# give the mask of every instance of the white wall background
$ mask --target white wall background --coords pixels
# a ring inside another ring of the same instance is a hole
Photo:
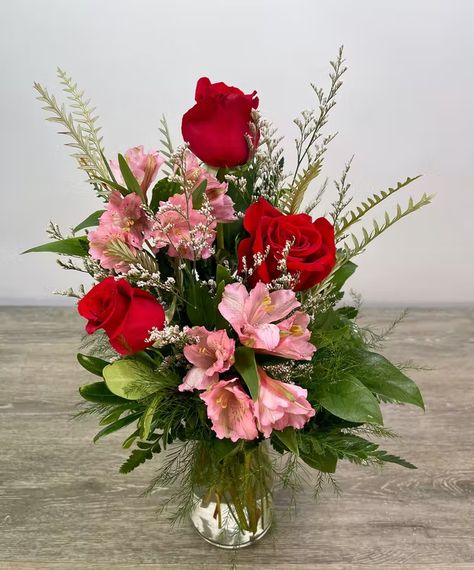
[[[22,250],[45,241],[44,227],[51,218],[67,229],[99,206],[51,123],[47,123],[31,88],[35,79],[59,94],[55,73],[57,64],[69,72],[98,106],[109,155],[140,143],[149,147],[158,145],[158,119],[164,111],[178,141],[180,117],[192,105],[195,80],[202,75],[234,84],[247,91],[258,89],[262,112],[273,120],[286,137],[287,157],[292,162],[293,116],[313,103],[309,81],[327,84],[328,61],[343,42],[349,66],[345,84],[329,126],[339,133],[326,158],[326,174],[334,179],[352,153],[356,155],[352,173],[353,188],[360,199],[410,175],[425,174],[412,188],[416,196],[425,191],[438,194],[433,205],[401,223],[376,241],[358,261],[360,268],[352,284],[368,302],[421,303],[474,302],[474,271],[472,249],[474,134],[474,3],[469,0],[328,1],[308,0],[28,0],[0,1],[1,90],[0,121],[1,155],[0,258],[1,262],[0,303],[58,303],[50,291],[80,282],[80,276],[58,269],[52,254],[18,255]]]

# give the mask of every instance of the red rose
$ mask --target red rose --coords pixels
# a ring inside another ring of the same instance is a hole
[[[251,236],[242,240],[238,245],[239,271],[243,268],[242,257],[246,258],[247,267],[252,267],[254,254],[263,254],[268,248],[268,254],[261,265],[257,266],[249,281],[253,287],[258,281],[268,283],[281,275],[277,265],[282,256],[282,252],[288,241],[293,241],[287,259],[287,271],[294,275],[299,274],[299,279],[294,289],[298,291],[311,288],[328,276],[335,264],[336,258],[336,249],[334,237],[334,229],[331,223],[323,217],[317,219],[313,222],[311,216],[304,214],[286,215],[282,213],[262,197],[247,209],[244,219],[244,227]]]
[[[182,120],[182,133],[184,140],[188,142],[192,152],[207,164],[216,167],[232,167],[244,164],[248,161],[250,152],[246,136],[253,136],[255,147],[258,142],[250,130],[251,112],[258,107],[259,101],[255,91],[250,94],[244,94],[239,88],[226,86],[223,82],[212,84],[208,78],[204,77],[198,80],[195,97],[196,105],[186,112]]]
[[[90,290],[78,303],[78,313],[89,321],[85,328],[87,333],[91,334],[99,329],[104,329],[114,349],[121,354],[131,354],[142,350],[151,345],[145,341],[151,328],[155,327],[162,330],[165,320],[165,314],[162,305],[149,293],[138,288],[133,288],[125,278],[117,280],[113,277],[108,277]]]

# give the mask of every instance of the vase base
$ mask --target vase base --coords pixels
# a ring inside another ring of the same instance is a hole
[[[239,542],[237,536],[234,544],[219,542],[217,540],[213,540],[199,531],[200,530],[193,525],[197,533],[208,543],[216,547],[226,550],[232,550],[244,548],[251,546],[257,542],[266,535],[272,525],[270,524],[259,533],[255,535],[250,535],[250,538],[245,537],[244,542]],[[249,535],[246,532],[245,535]]]

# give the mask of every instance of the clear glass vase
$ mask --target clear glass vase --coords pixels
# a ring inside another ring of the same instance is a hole
[[[255,443],[241,442],[232,453],[220,460],[203,448],[199,461],[201,467],[199,478],[195,486],[194,507],[191,513],[191,521],[202,538],[215,546],[226,549],[242,548],[252,544],[264,536],[271,526],[272,518],[272,468],[268,442]]]

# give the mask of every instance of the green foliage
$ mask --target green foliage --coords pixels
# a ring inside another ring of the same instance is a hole
[[[34,88],[38,94],[38,99],[45,105],[43,109],[48,113],[48,121],[60,124],[64,130],[59,131],[73,140],[66,145],[73,149],[73,156],[77,161],[80,169],[86,172],[91,181],[98,178],[109,178],[108,170],[103,160],[104,151],[100,134],[100,129],[97,125],[98,117],[94,115],[95,109],[90,106],[90,101],[84,99],[83,92],[79,91],[77,84],[60,69],[58,69],[58,76],[69,100],[72,111],[67,110],[65,105],[58,103],[55,97],[45,88],[38,83],[34,83]],[[101,196],[106,196],[108,192],[96,184],[96,191]]]
[[[181,192],[181,188],[179,183],[170,180],[166,178],[162,178],[156,183],[151,192],[151,198],[149,206],[152,211],[156,213],[159,207],[161,201],[167,201],[170,197],[179,192]]]
[[[133,412],[129,414],[124,417],[119,419],[108,425],[94,436],[93,442],[97,442],[101,438],[111,434],[125,427],[139,419],[142,413],[141,410],[137,412]]]
[[[321,383],[317,386],[314,396],[316,400],[319,404],[337,417],[353,422],[383,424],[383,420],[378,401],[369,389],[364,386],[359,380],[346,372],[346,375],[333,382],[327,383]]]
[[[342,255],[340,257],[339,265],[356,256],[363,252],[369,243],[378,237],[389,228],[402,219],[410,214],[431,203],[432,197],[424,193],[421,198],[416,202],[410,197],[408,204],[404,209],[398,204],[395,214],[391,216],[386,212],[382,223],[377,222],[374,218],[372,222],[372,228],[369,232],[366,228],[362,228],[363,237],[359,240],[354,234],[350,234],[352,245],[350,245],[346,242],[343,243]]]
[[[235,351],[235,359],[234,366],[241,376],[247,386],[254,401],[258,400],[260,381],[257,369],[255,357],[255,353],[251,348],[243,346],[238,346]]]
[[[317,160],[296,177],[292,186],[282,192],[278,205],[281,211],[287,214],[296,214],[299,210],[307,190],[312,181],[320,174],[322,167],[322,160]]]
[[[140,197],[143,202],[145,202],[144,194],[138,182],[132,172],[126,160],[122,154],[118,154],[118,162],[121,173],[127,188],[130,193],[136,193]]]
[[[202,207],[207,186],[207,180],[203,180],[199,185],[192,193],[192,203],[194,209],[198,210]]]
[[[79,353],[78,352],[77,357],[79,364],[89,372],[98,376],[102,377],[104,367],[110,363],[99,358],[92,356]]]
[[[120,473],[125,474],[129,473],[135,469],[146,461],[151,459],[155,453],[160,453],[162,449],[160,443],[161,435],[152,434],[154,435],[153,441],[147,442],[139,442],[139,447],[133,450],[128,459],[120,466]]]
[[[274,430],[272,433],[272,439],[278,438],[283,444],[287,450],[295,454],[295,455],[299,455],[299,451],[297,435],[295,429],[291,427],[288,427],[281,431]]]
[[[160,126],[159,131],[163,137],[160,141],[162,145],[161,153],[166,157],[166,165],[170,170],[172,167],[170,160],[172,155],[174,151],[168,126],[165,115],[163,115],[160,120]],[[165,174],[169,175],[169,172],[165,172]]]
[[[87,237],[79,236],[50,242],[34,247],[23,252],[22,254],[40,252],[49,252],[76,257],[84,257],[88,255],[89,247],[89,243]]]
[[[79,390],[80,395],[86,400],[94,403],[115,405],[116,404],[122,404],[127,401],[123,398],[118,396],[110,391],[105,382],[101,381],[90,384],[81,386]]]
[[[368,198],[353,210],[347,213],[338,223],[336,227],[336,238],[340,237],[347,231],[349,227],[358,222],[372,209],[403,188],[404,188],[419,178],[421,176],[417,176],[413,178],[408,177],[404,182],[397,182],[396,186],[385,191],[382,191],[378,194],[374,193],[371,197]]]
[[[99,220],[102,215],[106,210],[98,210],[90,215],[78,225],[73,229],[73,233],[76,233],[84,229],[95,226],[99,225]]]
[[[156,383],[160,381],[161,375],[145,364],[136,359],[129,358],[116,361],[106,366],[103,370],[103,376],[108,388],[112,393],[129,400],[139,400],[153,393],[156,389]]]
[[[412,469],[417,468],[407,461],[398,457],[389,454],[385,451],[379,449],[379,445],[353,434],[343,432],[334,430],[320,430],[313,433],[302,435],[302,448],[309,451],[309,458],[313,457],[313,453],[320,454],[324,456],[334,458],[334,470],[337,459],[346,460],[359,465],[382,464],[388,462],[395,463],[401,466]]]
[[[384,357],[376,353],[365,350],[356,349],[346,352],[347,363],[351,366],[351,373],[355,376],[372,392],[387,400],[414,405],[424,409],[424,403],[420,392],[415,383]]]
[[[186,278],[186,299],[187,303],[186,308],[187,315],[190,322],[193,326],[201,325],[211,329],[215,326],[216,312],[214,301],[207,287],[203,284],[195,280],[191,275]]]

